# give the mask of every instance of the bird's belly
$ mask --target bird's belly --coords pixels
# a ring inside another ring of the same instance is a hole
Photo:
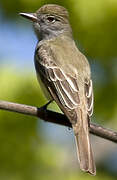
[[[48,101],[49,99],[49,101],[53,99],[51,95],[42,81],[39,75],[37,73],[37,78],[41,88],[44,94],[47,99]]]

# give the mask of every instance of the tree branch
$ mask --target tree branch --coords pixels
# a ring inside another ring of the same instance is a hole
[[[49,122],[55,123],[57,124],[66,126],[71,127],[71,123],[69,121],[66,116],[60,113],[55,112],[48,110],[44,110],[44,108],[39,108],[32,106],[25,105],[21,104],[13,103],[5,101],[0,101],[0,109],[11,111],[27,115],[29,115],[33,116],[38,117],[43,120]],[[112,131],[114,130],[107,129],[99,125],[97,125],[93,123],[91,123],[90,126],[90,133],[94,134],[95,135],[109,140],[117,143],[117,132]]]

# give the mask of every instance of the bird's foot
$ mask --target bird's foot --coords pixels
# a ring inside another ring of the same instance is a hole
[[[44,110],[42,111],[46,111],[48,106],[52,101],[51,99],[49,102],[42,106],[43,107],[38,108],[39,111]]]

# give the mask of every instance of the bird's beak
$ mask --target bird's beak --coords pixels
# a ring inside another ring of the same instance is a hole
[[[37,22],[37,17],[35,13],[19,13],[20,15],[34,22]]]

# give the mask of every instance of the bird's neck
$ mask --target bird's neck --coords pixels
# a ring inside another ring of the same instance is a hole
[[[60,30],[59,29],[57,30],[52,30],[48,28],[45,28],[41,29],[41,27],[39,31],[37,31],[37,28],[33,28],[35,29],[35,32],[39,41],[44,40],[49,40],[60,36],[64,34],[64,36],[68,36],[72,37],[72,30],[70,26],[69,25],[64,28]]]
[[[60,32],[62,33],[57,34],[59,33],[56,34],[56,33],[52,35],[48,35],[44,34],[43,38],[39,38],[38,41],[39,39],[39,43],[40,45],[46,42],[47,41],[54,41],[55,39],[55,42],[58,38],[60,42],[61,40],[61,44],[64,40],[72,39],[73,41],[73,37],[71,32],[63,32],[65,33]]]

